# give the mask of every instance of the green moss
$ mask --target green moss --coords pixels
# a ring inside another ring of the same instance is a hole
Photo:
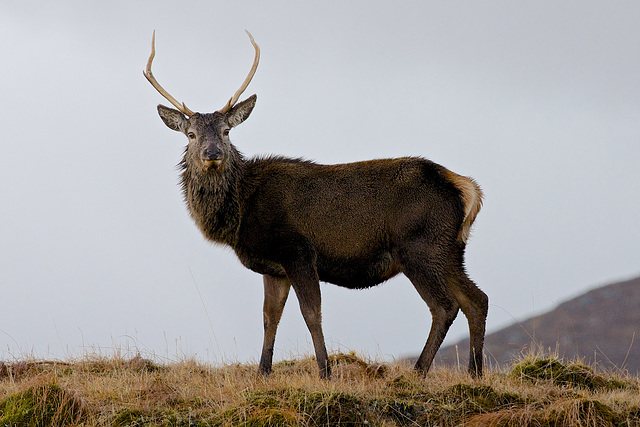
[[[195,416],[188,414],[181,414],[173,411],[161,412],[148,412],[137,409],[124,409],[116,414],[111,421],[112,427],[139,427],[143,426],[148,427],[154,426],[165,427],[207,427],[220,425],[223,423],[210,420],[204,420],[199,416]]]
[[[309,426],[321,426],[332,425],[349,426],[361,425],[367,418],[367,404],[356,396],[337,392],[311,392],[301,389],[274,389],[276,390],[256,391],[246,395],[243,404],[225,413],[223,418],[227,420],[245,425],[261,426],[266,425],[298,425],[302,420],[302,424]]]
[[[260,408],[276,408],[282,405],[282,398],[283,392],[276,390],[269,390],[265,391],[259,390],[246,396],[245,399],[248,404]]]
[[[421,405],[408,401],[391,400],[386,402],[381,409],[373,408],[375,412],[379,412],[383,417],[394,422],[395,424],[403,426],[406,425],[410,425],[414,426],[423,424],[417,422],[421,413],[425,411]]]
[[[299,411],[302,413],[305,420],[305,425],[314,426],[340,425],[341,426],[360,426],[367,422],[367,410],[365,402],[355,396],[344,393],[334,392],[312,392],[304,395],[299,401]]]
[[[237,406],[225,411],[217,416],[214,424],[227,425],[237,425],[257,427],[268,426],[295,426],[299,425],[296,409],[290,406],[288,402],[289,391],[282,389],[275,389],[273,390],[258,390],[244,395],[244,402]]]
[[[0,425],[7,426],[17,425],[27,427],[62,426],[75,424],[81,421],[85,414],[84,408],[80,400],[55,384],[33,386],[22,392],[13,394],[0,401]]]
[[[298,426],[298,421],[295,412],[289,411],[285,409],[271,408],[264,408],[242,407],[233,408],[224,412],[216,417],[216,422],[212,425],[238,425],[255,427],[270,426]]]
[[[457,384],[446,389],[435,398],[435,408],[429,412],[435,413],[435,415],[427,414],[431,423],[443,423],[447,425],[457,425],[463,420],[471,416],[478,414],[484,414],[502,410],[506,410],[525,405],[524,400],[517,395],[510,393],[501,393],[496,391],[493,387],[486,385],[479,385]]]
[[[284,410],[270,408],[248,417],[244,425],[255,427],[272,426],[298,426],[297,418],[289,412]]]
[[[146,414],[140,410],[134,409],[124,409],[115,416],[112,421],[112,425],[115,427],[128,427],[141,426],[151,420],[151,416]]]
[[[574,363],[566,365],[555,359],[526,359],[515,366],[510,373],[512,377],[535,381],[536,380],[550,380],[555,384],[561,386],[568,386],[591,390],[591,391],[604,390],[611,390],[624,388],[627,386],[623,382],[597,374],[589,367],[578,363]]]
[[[403,399],[408,399],[424,401],[432,397],[432,395],[425,392],[425,387],[418,379],[404,376],[406,375],[400,375],[386,382],[387,388],[393,392],[394,396]]]
[[[506,407],[520,406],[525,403],[518,395],[510,393],[497,393],[493,387],[484,385],[477,386],[473,386],[465,384],[456,384],[446,390],[445,394],[451,398],[457,399],[463,402],[472,402],[481,412],[488,412]]]

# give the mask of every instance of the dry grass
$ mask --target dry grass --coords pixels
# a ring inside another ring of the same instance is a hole
[[[553,357],[528,357],[505,371],[491,370],[480,380],[473,380],[464,372],[454,369],[436,368],[424,378],[414,373],[411,367],[400,363],[375,364],[353,354],[336,354],[331,357],[335,375],[330,382],[319,379],[313,357],[276,363],[272,377],[264,379],[257,374],[257,367],[239,364],[216,367],[190,360],[168,364],[159,364],[143,358],[98,357],[68,362],[53,362],[26,360],[0,365],[0,425],[41,426],[226,426],[239,425],[260,426],[277,425],[304,426],[347,425],[408,426],[640,426],[640,382],[637,377],[598,373],[580,363],[565,363]]]

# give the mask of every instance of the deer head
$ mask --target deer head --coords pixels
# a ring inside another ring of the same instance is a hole
[[[221,168],[232,149],[231,143],[229,139],[229,130],[238,125],[248,118],[255,104],[257,98],[255,94],[238,104],[238,99],[246,89],[255,74],[260,59],[260,51],[251,34],[246,31],[255,50],[254,61],[249,73],[241,86],[222,108],[216,112],[203,114],[194,112],[178,101],[165,90],[157,81],[150,70],[155,56],[155,30],[152,37],[152,47],[144,75],[156,90],[177,109],[170,108],[163,105],[158,105],[158,112],[163,121],[170,129],[184,133],[188,139],[188,144],[185,159],[188,164],[206,171],[217,170]]]

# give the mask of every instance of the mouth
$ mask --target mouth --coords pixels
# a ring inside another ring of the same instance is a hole
[[[203,160],[204,169],[207,170],[217,169],[221,166],[222,162],[222,160],[217,159],[219,160]]]

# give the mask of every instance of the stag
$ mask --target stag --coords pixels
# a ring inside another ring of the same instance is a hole
[[[329,378],[331,373],[321,322],[321,281],[352,289],[370,288],[402,273],[409,279],[431,311],[432,322],[427,341],[415,365],[416,370],[425,374],[460,308],[467,318],[470,334],[469,371],[473,376],[482,376],[484,340],[488,298],[465,273],[464,252],[471,227],[482,204],[482,192],[474,180],[457,174],[429,160],[418,157],[373,160],[344,164],[328,165],[278,156],[245,158],[229,140],[229,131],[249,117],[256,103],[256,94],[237,102],[256,72],[261,50],[247,31],[255,52],[254,64],[241,87],[220,110],[206,114],[194,112],[178,101],[159,85],[151,71],[155,50],[155,31],[144,76],[176,109],[158,105],[158,112],[165,125],[186,135],[188,142],[180,165],[182,189],[190,215],[206,239],[232,248],[243,265],[264,277],[264,339],[258,370],[266,376],[271,372],[276,332],[291,286],[297,297],[301,312],[311,335],[321,378]]]

